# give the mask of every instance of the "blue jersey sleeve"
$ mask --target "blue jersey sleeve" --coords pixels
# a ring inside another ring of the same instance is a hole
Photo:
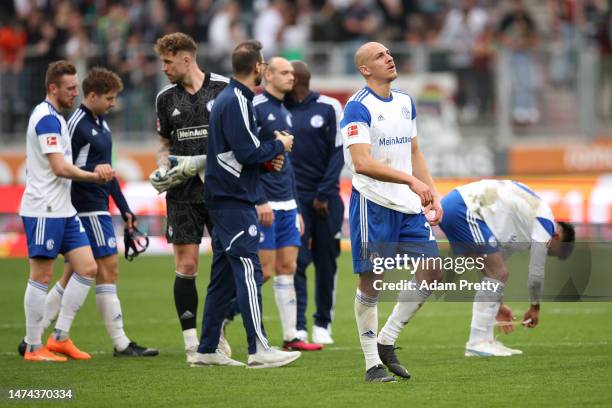
[[[417,112],[415,104],[413,99],[412,96],[408,96],[410,97],[411,105],[411,110],[412,114],[411,119],[414,120],[416,118],[417,114]]]
[[[61,135],[61,125],[59,119],[53,115],[46,115],[41,118],[36,125],[35,129],[37,136],[48,135],[50,134]]]
[[[119,184],[117,178],[113,178],[109,184],[110,188],[110,193],[125,222],[127,219],[126,214],[128,213],[132,214],[134,221],[135,218],[133,213],[130,208],[124,195],[123,194]]]
[[[249,111],[247,103],[235,99],[222,114],[222,121],[226,127],[226,137],[231,149],[234,153],[236,159],[239,163],[244,165],[265,163],[284,151],[284,145],[279,141],[275,140],[261,143],[256,135],[251,129],[249,119],[249,115],[253,115]]]
[[[340,123],[340,127],[343,128],[348,124],[357,122],[360,123],[366,123],[369,127],[371,124],[371,117],[370,113],[364,105],[360,102],[354,101],[349,101],[344,110],[344,115]]]

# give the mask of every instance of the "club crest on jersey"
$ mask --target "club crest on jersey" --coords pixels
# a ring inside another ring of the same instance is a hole
[[[46,242],[46,249],[50,251],[51,250],[55,247],[54,246],[55,243],[53,239],[48,239]]]
[[[407,107],[403,106],[401,112],[402,110],[402,114],[405,119],[410,119],[410,113]]]
[[[47,136],[46,138],[46,142],[47,146],[57,146],[57,136]]]
[[[208,110],[210,113],[214,104],[214,99],[213,99],[209,101],[206,105],[207,110]]]
[[[317,115],[312,116],[310,120],[310,123],[313,128],[319,128],[323,126],[324,122],[323,118],[322,116],[317,114]]]
[[[491,235],[488,240],[489,245],[494,248],[496,248],[498,245],[497,238],[496,240],[495,236]]]
[[[352,125],[348,127],[348,137],[355,137],[359,136],[358,130],[358,126],[356,125]]]

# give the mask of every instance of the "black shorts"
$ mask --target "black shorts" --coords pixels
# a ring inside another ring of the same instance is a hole
[[[177,244],[200,244],[204,231],[204,226],[206,226],[210,236],[212,228],[212,223],[205,203],[187,203],[175,202],[167,200],[167,219],[166,236],[168,243]]]

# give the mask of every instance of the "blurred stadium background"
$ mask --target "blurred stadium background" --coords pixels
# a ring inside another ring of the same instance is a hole
[[[164,226],[165,201],[144,181],[155,166],[154,154],[157,146],[154,111],[155,94],[166,83],[151,45],[160,35],[180,30],[193,36],[200,45],[198,55],[201,68],[229,76],[229,54],[236,43],[251,36],[263,41],[266,57],[278,55],[307,61],[314,73],[313,88],[344,101],[363,84],[351,63],[355,48],[366,40],[382,40],[393,52],[401,74],[396,86],[412,93],[418,104],[420,142],[443,194],[466,179],[489,177],[512,177],[528,183],[551,204],[557,217],[588,226],[579,230],[580,237],[610,238],[609,225],[612,209],[612,133],[612,0],[294,0],[255,1],[169,0],[5,0],[0,11],[0,126],[2,147],[0,157],[0,257],[25,255],[25,245],[17,213],[25,177],[25,132],[29,112],[44,96],[44,72],[49,62],[65,57],[76,63],[82,78],[88,68],[101,65],[120,73],[126,87],[110,120],[115,142],[115,165],[133,209],[143,216],[150,235],[159,236]],[[169,249],[163,239],[156,239],[151,252],[166,253]],[[350,183],[345,172],[342,182],[344,198],[348,198]]]

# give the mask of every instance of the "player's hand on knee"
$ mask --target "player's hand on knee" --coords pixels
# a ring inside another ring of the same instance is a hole
[[[114,171],[110,165],[108,164],[100,164],[95,167],[94,171],[98,176],[102,182],[107,182],[111,181],[114,177],[115,175]]]
[[[412,181],[409,184],[410,189],[419,196],[421,200],[421,204],[425,207],[433,203],[434,201],[434,196],[431,188],[426,184],[419,180],[415,177],[412,177]]]

